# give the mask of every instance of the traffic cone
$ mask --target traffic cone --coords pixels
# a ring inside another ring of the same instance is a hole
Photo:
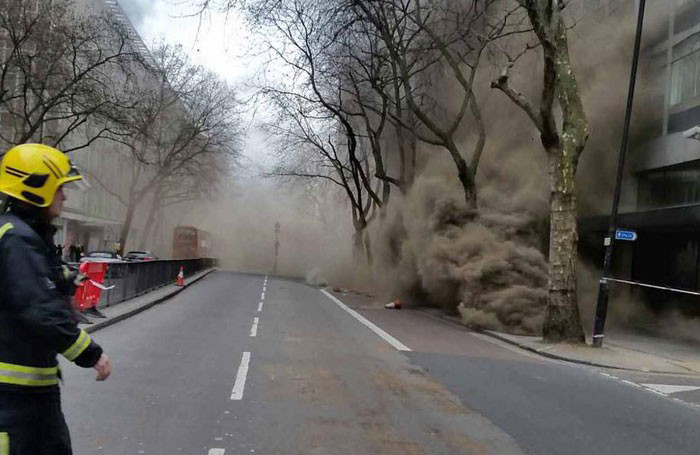
[[[184,270],[182,266],[181,265],[179,272],[177,276],[176,282],[176,286],[185,286],[184,277]]]
[[[397,299],[393,302],[386,304],[385,307],[387,309],[401,309],[402,307],[402,301]]]

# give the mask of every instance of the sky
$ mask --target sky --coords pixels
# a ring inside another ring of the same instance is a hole
[[[261,70],[262,64],[259,58],[252,55],[250,43],[254,39],[240,11],[233,11],[228,14],[211,12],[202,17],[192,17],[193,9],[187,0],[117,0],[149,48],[163,41],[172,44],[181,44],[193,61],[214,71],[238,89],[241,99],[246,99],[250,92],[247,86]],[[242,116],[246,135],[243,151],[243,164],[250,169],[259,169],[270,161],[265,151],[264,139],[259,130],[253,126],[255,122],[250,106]]]

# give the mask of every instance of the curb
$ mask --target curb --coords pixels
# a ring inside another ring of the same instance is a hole
[[[89,333],[93,333],[107,327],[147,310],[158,304],[170,299],[199,281],[217,270],[216,268],[211,268],[203,274],[182,287],[175,289],[170,293],[125,313],[119,315],[100,322],[97,322],[82,329]]]
[[[567,357],[539,350],[530,346],[508,338],[501,335],[497,332],[466,326],[454,319],[443,315],[436,315],[423,309],[415,309],[427,316],[447,322],[456,325],[465,330],[470,331],[491,337],[500,341],[546,358],[562,361],[569,363],[595,367],[624,371],[659,374],[666,374],[694,376],[700,375],[691,371],[684,373],[655,370],[644,370],[610,365],[589,361]]]

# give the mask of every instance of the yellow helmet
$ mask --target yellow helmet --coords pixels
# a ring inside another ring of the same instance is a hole
[[[52,147],[39,144],[23,144],[14,147],[6,152],[0,165],[0,192],[38,207],[46,207],[52,204],[55,195],[60,186],[69,182],[80,180],[84,177],[74,168],[66,154]]]

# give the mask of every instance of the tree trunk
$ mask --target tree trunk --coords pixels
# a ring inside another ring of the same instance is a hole
[[[154,248],[149,248],[148,245],[149,237],[153,227],[155,219],[156,214],[159,209],[159,196],[157,192],[154,196],[146,223],[144,227],[144,231],[141,237],[141,240],[139,245],[139,249],[143,251],[149,250],[150,252]]]
[[[411,134],[409,141],[410,145],[408,151],[409,151],[408,158],[408,169],[406,175],[405,184],[407,188],[410,188],[413,184],[415,180],[417,162],[416,164],[417,156],[417,141],[415,136]]]
[[[578,237],[577,233],[575,184],[576,160],[566,151],[556,150],[549,153],[549,167],[551,187],[550,202],[550,215],[549,276],[548,304],[543,327],[543,336],[546,342],[569,342],[580,343],[586,341],[581,324],[577,300],[576,275]]]
[[[391,194],[391,184],[386,181],[382,181],[382,204],[380,207],[380,220],[383,222],[386,218],[388,211],[388,204]]]
[[[355,231],[353,235],[353,258],[356,265],[361,264],[365,259],[365,253],[364,249],[363,238],[364,230],[356,226]]]
[[[119,249],[118,253],[123,256],[126,245],[128,239],[128,235],[132,224],[137,204],[135,200],[132,199],[127,209],[126,217],[120,233],[119,245]]]
[[[372,266],[373,262],[373,255],[371,245],[371,241],[369,233],[365,229],[364,238],[364,245],[367,262],[369,266]]]
[[[478,207],[477,200],[477,193],[475,183],[472,172],[457,148],[455,144],[449,144],[447,147],[458,171],[458,177],[463,188],[467,208],[471,210],[476,211]]]

